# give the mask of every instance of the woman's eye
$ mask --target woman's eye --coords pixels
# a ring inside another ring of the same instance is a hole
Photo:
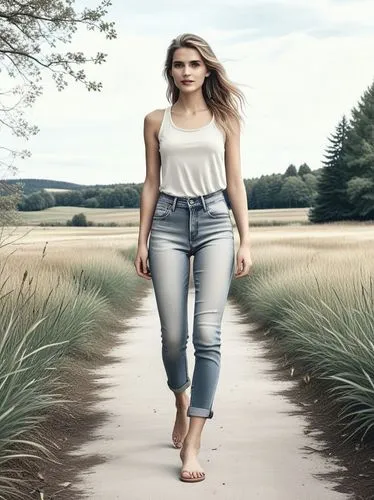
[[[179,62],[175,62],[177,63],[174,63],[174,66],[175,68],[183,66],[181,65],[183,64]],[[200,63],[198,62],[194,62],[190,64],[195,67],[200,66]]]

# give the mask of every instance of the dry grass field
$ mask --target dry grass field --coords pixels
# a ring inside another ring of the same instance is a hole
[[[87,219],[95,223],[109,223],[113,222],[123,226],[133,224],[138,224],[139,220],[139,209],[102,209],[78,207],[60,207],[53,207],[42,211],[20,212],[21,219],[25,225],[39,225],[41,222],[46,223],[64,223],[78,213],[83,213],[86,215]]]
[[[64,223],[71,218],[77,213],[83,212],[89,220],[95,223],[115,223],[121,226],[137,225],[139,222],[139,209],[100,209],[77,207],[54,207],[43,211],[27,212],[20,212],[22,223],[26,225],[38,225],[41,223]],[[307,224],[307,208],[299,209],[287,209],[249,210],[249,216],[250,224],[254,225],[265,224],[263,225],[279,224],[283,225],[290,224]]]
[[[30,376],[41,382],[55,360],[50,355],[81,360],[101,351],[101,343],[111,327],[103,319],[126,314],[131,306],[129,299],[136,300],[140,279],[135,275],[132,260],[125,260],[123,251],[136,245],[139,227],[42,227],[27,225],[3,231],[0,237],[0,261],[3,266],[0,283],[4,292],[16,291],[3,296],[2,320],[4,332],[8,327],[9,342],[2,343],[2,357],[7,363],[0,375],[9,379],[8,393],[0,395],[3,402],[17,397],[17,383],[26,386]],[[252,279],[235,280],[233,296],[245,310],[249,308],[252,319],[267,326],[280,328],[286,351],[300,361],[312,378],[323,374],[330,377],[351,369],[349,379],[340,395],[374,408],[371,394],[363,376],[362,367],[373,378],[374,359],[369,350],[373,330],[360,286],[369,287],[374,260],[374,224],[361,224],[296,225],[251,227],[254,266]],[[15,365],[14,347],[25,341],[30,356],[27,360],[29,373],[18,374]],[[25,412],[32,417],[38,411],[46,412],[49,404],[54,406],[53,398],[43,401],[35,397],[30,386]],[[139,211],[105,211],[101,210],[88,211],[102,219],[106,215],[111,222],[115,212],[123,222],[137,219]],[[23,424],[9,414],[9,430],[4,444],[12,443]],[[296,213],[268,212],[267,216],[295,220]],[[347,352],[340,352],[333,342],[338,337],[347,343]],[[322,333],[332,326],[334,334],[329,345]],[[36,214],[56,218],[58,209]],[[37,383],[38,394],[48,394],[50,389]],[[368,423],[373,416],[366,412],[358,423]],[[349,382],[363,386],[361,392],[349,388]],[[0,494],[7,477],[5,472],[2,481],[0,475]],[[349,327],[354,333],[360,329],[361,339],[351,335]],[[51,344],[50,348],[38,351],[43,344]],[[362,315],[352,316],[350,307]],[[322,299],[333,312],[317,301]],[[59,210],[70,218],[74,209],[69,213]],[[313,363],[320,368],[320,372],[314,370]],[[235,238],[238,245],[238,235],[235,228]],[[74,374],[67,372],[70,380]]]
[[[39,246],[48,241],[49,248],[95,245],[100,247],[107,246],[125,248],[136,244],[138,231],[139,209],[83,209],[79,207],[55,207],[41,212],[20,212],[24,225],[18,227],[14,234],[21,238],[17,243],[17,249],[33,246]],[[307,224],[307,209],[257,210],[249,211],[252,239],[253,243],[264,241],[269,242],[281,240],[285,244],[289,241],[300,246],[312,246],[319,245],[322,240],[324,245],[331,245],[358,240],[363,241],[369,241],[373,240],[374,226],[367,224],[343,224],[313,225]],[[61,223],[69,219],[78,211],[83,211],[88,219],[96,223],[104,223],[117,222],[118,227],[89,227],[39,226],[40,222],[49,223]]]
[[[250,231],[254,247],[259,244],[272,245],[279,243],[285,246],[317,248],[322,250],[329,248],[345,248],[352,245],[374,245],[374,224],[346,224],[304,225],[252,227]],[[9,235],[9,240],[17,240],[12,246],[19,251],[33,247],[41,248],[48,241],[48,248],[56,248],[79,247],[106,247],[127,248],[137,243],[138,226],[122,227],[53,227],[21,226],[14,230],[5,232]],[[236,242],[238,242],[238,235],[235,229]]]
[[[115,342],[115,331],[122,331],[124,319],[131,315],[144,284],[135,275],[132,261],[128,259],[123,245],[112,249],[110,244],[105,248],[95,244],[98,238],[97,233],[93,238],[83,234],[57,235],[50,231],[39,230],[39,234],[25,233],[25,228],[18,228],[17,232],[1,230],[0,247],[0,381],[0,416],[1,426],[0,459],[1,464],[0,483],[0,498],[15,498],[41,499],[45,487],[50,487],[50,461],[44,474],[39,474],[40,459],[53,456],[56,465],[57,456],[65,446],[59,440],[61,434],[70,443],[69,425],[73,432],[82,415],[88,412],[89,391],[84,392],[92,377],[87,368],[102,360],[104,351]],[[51,488],[57,490],[57,477]],[[106,235],[101,235],[101,241],[107,241]]]

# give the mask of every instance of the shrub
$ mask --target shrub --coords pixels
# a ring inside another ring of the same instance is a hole
[[[78,213],[80,214],[75,214],[71,220],[67,222],[67,225],[74,226],[88,226],[89,224],[86,217],[84,213]]]

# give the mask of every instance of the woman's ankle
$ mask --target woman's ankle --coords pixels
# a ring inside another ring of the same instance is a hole
[[[187,434],[184,440],[183,445],[184,450],[189,449],[199,450],[201,445],[201,437],[199,436],[192,436]]]
[[[189,404],[189,400],[188,396],[186,392],[182,392],[184,393],[175,393],[175,405],[178,411],[179,410],[185,410],[188,408]]]

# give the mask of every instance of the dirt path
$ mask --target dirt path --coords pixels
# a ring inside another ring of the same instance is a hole
[[[227,305],[223,322],[222,368],[214,407],[215,417],[206,424],[200,457],[207,475],[206,481],[192,485],[183,483],[177,479],[180,466],[179,452],[170,445],[170,436],[174,417],[171,394],[166,386],[160,351],[159,322],[152,291],[144,300],[138,314],[129,323],[130,327],[123,336],[124,342],[113,351],[121,362],[105,366],[99,372],[108,384],[97,407],[109,413],[108,421],[96,430],[95,438],[76,452],[83,456],[98,455],[106,457],[106,461],[80,476],[80,486],[90,500],[184,500],[212,498],[230,500],[347,500],[349,497],[333,490],[333,485],[314,476],[338,469],[332,460],[328,462],[316,453],[309,454],[304,450],[305,446],[318,447],[312,437],[304,434],[304,422],[301,417],[289,414],[296,408],[279,394],[291,383],[278,381],[270,374],[271,364],[264,356],[260,343],[248,335],[248,325],[241,324],[239,314],[232,304]],[[192,319],[193,295],[191,290],[189,298],[189,314]],[[190,372],[193,365],[192,345],[189,345]]]

